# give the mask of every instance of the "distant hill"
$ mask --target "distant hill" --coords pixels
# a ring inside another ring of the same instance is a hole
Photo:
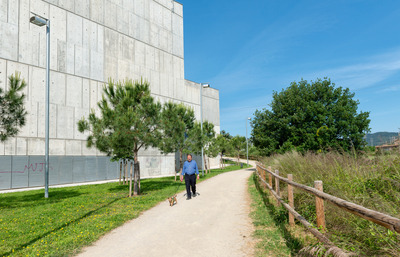
[[[368,145],[371,146],[376,146],[384,144],[391,143],[393,137],[397,137],[396,138],[400,135],[396,132],[376,132],[378,133],[368,134],[366,135],[365,139]]]

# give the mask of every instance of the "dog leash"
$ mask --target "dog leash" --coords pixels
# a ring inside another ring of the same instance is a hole
[[[182,182],[177,184],[179,185],[178,186],[174,194],[175,195],[176,195]]]

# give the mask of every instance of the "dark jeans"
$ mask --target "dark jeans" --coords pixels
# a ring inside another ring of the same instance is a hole
[[[191,198],[191,191],[194,193],[192,194],[196,194],[196,174],[192,174],[194,175],[185,175],[185,181],[187,193],[187,197],[190,198]],[[191,188],[192,190],[190,190],[190,186]]]

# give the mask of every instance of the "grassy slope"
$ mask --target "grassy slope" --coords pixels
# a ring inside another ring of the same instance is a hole
[[[176,191],[180,182],[175,182],[173,177],[142,180],[141,185],[143,194],[139,197],[127,198],[128,192],[128,185],[120,185],[116,183],[65,188],[50,189],[49,198],[44,199],[44,190],[40,190],[14,193],[0,194],[0,256],[65,256],[72,255],[84,246],[89,245],[106,233],[128,221],[137,217],[144,211],[164,201]],[[200,183],[204,180],[225,172],[239,169],[239,166],[230,166],[223,170],[214,170],[200,179]],[[179,188],[182,192],[186,188],[182,183]]]
[[[400,218],[400,157],[395,155],[389,156],[378,156],[371,158],[360,156],[343,155],[332,153],[316,155],[310,153],[303,156],[296,153],[290,153],[271,157],[264,160],[265,166],[273,166],[273,169],[279,169],[282,176],[293,174],[295,181],[312,187],[315,180],[322,180],[324,184],[324,191],[341,198],[384,213]],[[400,235],[392,232],[371,222],[348,213],[326,202],[326,220],[328,231],[327,235],[339,247],[355,252],[360,256],[400,256]],[[316,217],[315,212],[315,198],[299,190],[295,190],[295,206],[297,211],[308,220],[315,224]],[[286,200],[286,187],[282,182],[281,191]]]
[[[250,194],[252,201],[251,206],[252,210],[251,215],[255,229],[254,235],[258,240],[256,252],[256,256],[275,256],[279,257],[290,256],[295,256],[304,245],[315,244],[316,240],[309,235],[302,227],[291,228],[288,224],[287,213],[283,207],[277,207],[276,202],[265,188],[261,187],[255,175],[250,177],[248,184]]]

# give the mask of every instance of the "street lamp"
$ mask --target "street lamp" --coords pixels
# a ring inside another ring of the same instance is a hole
[[[203,99],[202,94],[203,88],[207,88],[211,86],[207,83],[201,83],[200,86],[200,98],[201,116],[201,133],[203,133],[202,128],[203,130]],[[204,150],[203,145],[201,150],[202,164],[202,176],[204,176]]]
[[[252,119],[249,117],[246,119],[246,142],[247,146],[246,144],[247,158],[247,165],[249,165],[248,152],[248,143],[247,128],[247,124],[248,122],[247,121]]]
[[[46,56],[46,94],[45,117],[45,198],[48,198],[49,176],[49,97],[50,85],[49,81],[50,77],[49,75],[50,59],[50,20],[42,17],[33,13],[31,13],[35,15],[31,17],[30,20],[31,23],[41,27],[46,25],[46,51],[47,49]]]

